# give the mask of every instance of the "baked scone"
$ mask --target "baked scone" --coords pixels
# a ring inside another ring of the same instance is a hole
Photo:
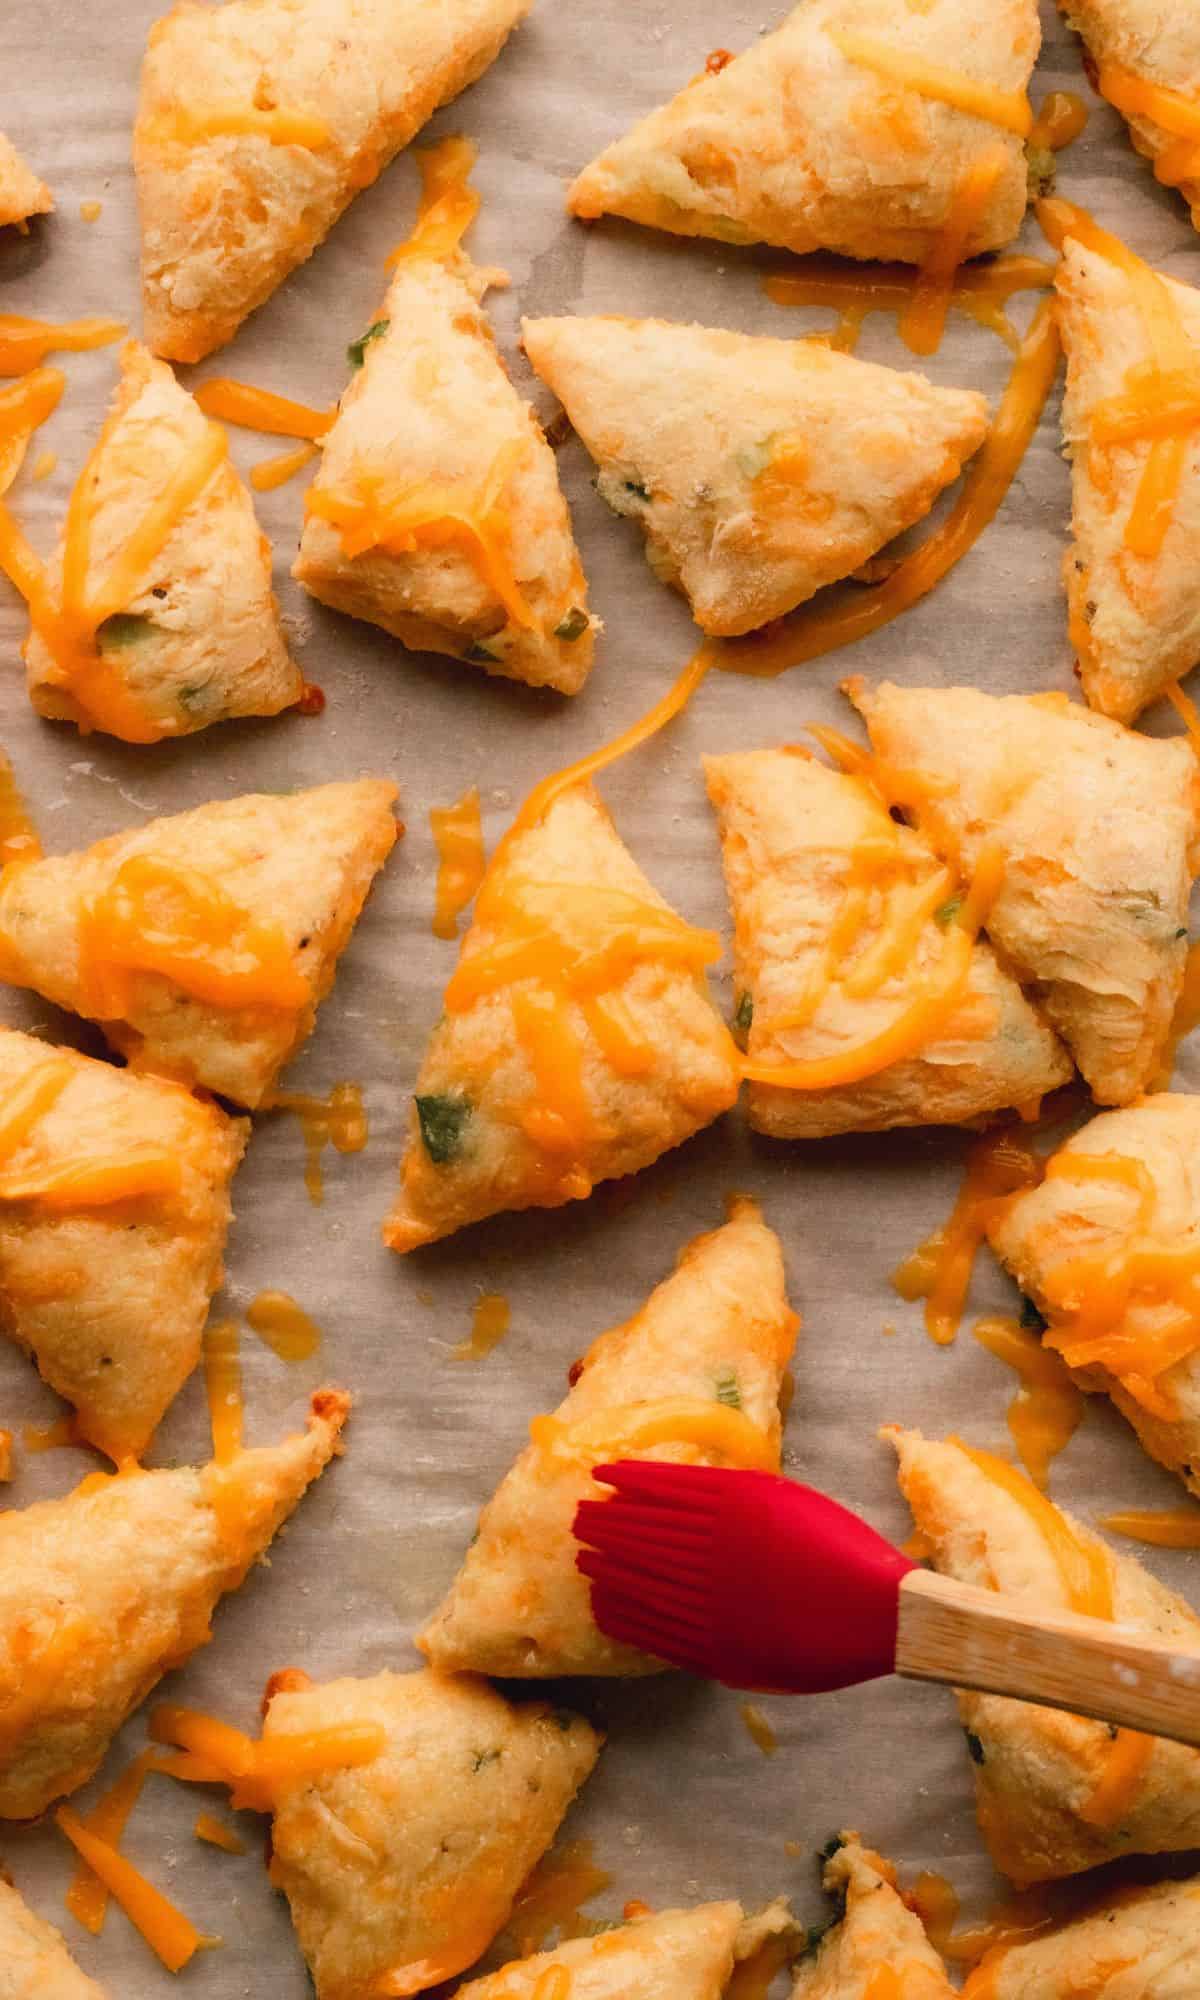
[[[1098,2000],[1194,2000],[1197,1977],[1197,1928],[1200,1923],[1200,1879],[1143,1886],[1131,1884],[1102,1897],[1081,1916],[1043,1935],[992,1950],[974,1971],[963,1989],[963,2000],[1077,2000],[1094,1993]]]
[[[584,169],[569,192],[569,208],[585,220],[607,213],[668,231],[738,243],[761,241],[801,253],[829,249],[854,257],[924,264],[950,231],[965,224],[960,257],[998,248],[1018,234],[1028,197],[1023,97],[1041,43],[1036,0],[924,0],[920,7],[897,8],[888,0],[802,0],[778,28],[722,67],[714,62],[669,103],[649,115]],[[982,116],[939,98],[949,92],[983,110]],[[971,214],[961,211],[969,187]],[[1012,129],[993,120],[1002,111]]]
[[[1200,1752],[1172,1741],[1138,1735],[1062,1711],[972,1691],[959,1691],[959,1709],[974,1767],[980,1829],[995,1865],[1019,1886],[1070,1875],[1126,1854],[1183,1851],[1200,1845]],[[887,1432],[898,1453],[900,1485],[938,1570],[968,1584],[999,1591],[1034,1610],[1087,1612],[1165,1638],[1200,1644],[1200,1619],[1128,1554],[1119,1554],[1041,1494],[1015,1465],[954,1441],[936,1442],[898,1428]]]
[[[80,475],[55,557],[44,574],[48,617],[40,593],[24,652],[30,698],[38,714],[142,744],[187,734],[228,718],[276,715],[301,700],[304,682],[287,649],[272,588],[270,548],[258,525],[249,493],[228,458],[224,438],[166,366],[135,341],[121,348],[121,377],[104,428]]]
[[[1200,660],[1200,586],[1195,579],[1192,552],[1200,525],[1200,427],[1178,434],[1183,459],[1162,545],[1148,553],[1129,544],[1138,495],[1155,443],[1146,433],[1118,443],[1110,440],[1124,413],[1148,430],[1161,395],[1153,388],[1156,353],[1133,275],[1098,250],[1068,236],[1057,272],[1058,320],[1067,357],[1067,384],[1063,410],[1064,443],[1072,464],[1073,543],[1064,560],[1071,633],[1085,695],[1092,706],[1126,723]],[[1200,292],[1162,277],[1167,307],[1194,370],[1200,363]],[[1147,265],[1140,283],[1156,282]]]
[[[0,227],[11,225],[22,226],[33,216],[54,211],[55,203],[51,190],[39,179],[9,139],[0,132]]]
[[[703,968],[721,955],[719,939],[686,924],[663,900],[626,849],[593,787],[582,783],[560,794],[536,823],[511,830],[491,861],[418,1077],[399,1198],[383,1229],[389,1247],[404,1253],[502,1210],[555,1206],[588,1196],[596,1182],[638,1171],[715,1119],[735,1102],[740,1084],[739,1056],[708,995]]]
[[[357,349],[362,359],[324,443],[322,463],[306,501],[305,526],[293,574],[313,596],[337,609],[380,626],[413,649],[450,654],[495,675],[572,694],[583,685],[592,664],[596,623],[587,610],[587,587],[552,451],[531,408],[509,379],[479,299],[486,279],[452,241],[448,248],[430,211],[401,257],[378,317]],[[426,181],[435,189],[443,176],[432,155]],[[437,150],[453,175],[453,139]]]
[[[0,879],[0,980],[26,987],[100,1024],[107,1039],[134,1067],[205,1087],[253,1109],[264,1101],[280,1069],[306,1040],[369,890],[396,839],[392,783],[363,778],[290,794],[253,794],[205,805],[105,839],[86,850],[7,868]]]
[[[1068,22],[1083,38],[1096,88],[1125,117],[1134,148],[1152,162],[1157,180],[1178,189],[1191,208],[1193,223],[1200,228],[1200,22],[1191,8],[1168,5],[1166,0],[1059,0]]]
[[[385,1672],[364,1679],[344,1678],[314,1686],[303,1674],[283,1673],[268,1685],[263,1737],[268,1741],[348,1723],[376,1723],[386,1731],[385,1747],[370,1763],[276,1786],[270,1868],[271,1880],[288,1898],[296,1933],[320,2000],[415,1995],[472,1965],[509,1919],[518,1890],[553,1839],[573,1797],[593,1768],[603,1740],[583,1718],[540,1702],[515,1706],[476,1677]]]
[[[1184,739],[1152,740],[1056,695],[997,697],[972,688],[904,688],[854,679],[844,686],[866,721],[877,757],[938,852],[970,879],[986,842],[1002,854],[1005,874],[987,919],[989,935],[1024,985],[1036,982],[1037,1001],[1066,1043],[1099,1103],[1126,1103],[1145,1090],[1163,1063],[1186,961],[1189,892],[1199,857],[1200,783],[1195,757]]]
[[[954,1992],[940,1959],[926,1937],[921,1921],[901,1900],[892,1865],[862,1845],[858,1834],[849,1831],[833,1842],[824,1870],[824,1886],[841,1906],[842,1916],[824,1935],[815,1954],[800,1963],[793,1988],[792,2000],[889,2000],[889,1991],[906,2000],[953,2000]],[[888,1967],[897,1981],[891,1989],[881,1975]]]
[[[725,875],[734,921],[734,966],[740,1027],[753,1062],[818,1064],[845,1080],[789,1089],[751,1080],[746,1108],[753,1129],[781,1138],[810,1138],[911,1125],[968,1123],[1009,1107],[1030,1105],[1073,1075],[1071,1059],[984,938],[974,937],[953,1011],[933,1028],[912,1054],[892,1061],[880,1040],[912,1010],[919,1026],[924,992],[947,960],[962,902],[954,877],[917,830],[894,822],[878,793],[862,777],[833,770],[799,746],[705,758],[707,788],[718,817]]]
[[[788,1305],[780,1244],[751,1199],[739,1199],[725,1225],[686,1246],[674,1271],[630,1320],[603,1333],[571,1373],[571,1391],[550,1417],[536,1420],[533,1438],[488,1502],[455,1583],[417,1642],[435,1668],[452,1673],[466,1669],[503,1677],[636,1674],[658,1670],[661,1663],[607,1638],[593,1622],[588,1584],[575,1566],[574,1516],[581,1499],[602,1497],[589,1468],[614,1456],[696,1463],[749,1463],[779,1471],[781,1386],[799,1323]]]
[[[222,1278],[222,1252],[231,1214],[229,1185],[249,1137],[248,1121],[232,1119],[175,1084],[137,1075],[0,1027],[0,1328],[32,1356],[45,1380],[75,1407],[78,1433],[118,1463],[141,1456],[166,1408],[197,1364],[210,1301]]]
[[[702,630],[711,635],[740,635],[783,615],[850,572],[923,517],[984,439],[988,421],[986,400],[976,392],[937,388],[919,374],[877,366],[811,341],[770,339],[692,325],[613,316],[524,320],[523,341],[532,366],[558,397],[599,469],[598,491],[614,511],[637,520],[645,532],[647,558],[659,579],[683,591]]]
[[[10,1884],[0,1875],[0,2000],[106,2000],[103,1990],[76,1966],[59,1931],[34,1913]]]
[[[1016,1196],[999,1210],[988,1230],[996,1253],[1048,1322],[1044,1340],[1067,1360],[1082,1388],[1107,1393],[1135,1429],[1145,1449],[1200,1493],[1200,1096],[1158,1092],[1130,1107],[1096,1117],[1050,1158],[1042,1185]]]
[[[144,335],[153,352],[175,361],[197,361],[232,338],[241,322],[315,249],[357,192],[369,185],[435,112],[483,73],[527,10],[531,0],[227,0],[220,7],[182,0],[151,29],[143,68],[133,149],[142,229]]]
[[[350,1399],[338,1389],[315,1394],[307,1429],[274,1446],[243,1450],[226,1464],[91,1476],[69,1495],[0,1514],[0,1818],[29,1820],[88,1781],[121,1725],[168,1670],[179,1666],[210,1637],[211,1618],[222,1596],[234,1589],[338,1449]]]
[[[552,1951],[506,1965],[497,1972],[460,1988],[455,2000],[555,2000],[638,2000],[720,2000],[737,1965],[753,1955],[769,1937],[797,1939],[802,1934],[783,1901],[748,1919],[737,1902],[726,1902],[652,1913],[591,1938],[574,1938]]]

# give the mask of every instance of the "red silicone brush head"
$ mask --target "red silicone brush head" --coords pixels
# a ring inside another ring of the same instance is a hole
[[[591,1580],[593,1617],[608,1636],[705,1677],[748,1690],[802,1693],[832,1690],[892,1672],[894,1664],[900,1582],[914,1565],[855,1515],[812,1488],[768,1473],[634,1461],[596,1467],[595,1478],[615,1489],[612,1499],[580,1503],[574,1533],[584,1545],[577,1566]]]

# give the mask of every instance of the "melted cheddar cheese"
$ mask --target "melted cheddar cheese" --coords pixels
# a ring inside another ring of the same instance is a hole
[[[429,814],[430,826],[438,856],[436,899],[432,928],[434,936],[447,941],[457,935],[457,918],[478,891],[485,872],[485,857],[478,787],[473,786],[454,804],[445,808],[432,808]]]
[[[893,1274],[893,1286],[907,1300],[926,1299],[925,1324],[931,1338],[940,1346],[953,1342],[957,1334],[973,1271],[975,1258],[999,1209],[1017,1193],[1041,1181],[1042,1161],[1009,1129],[1002,1129],[980,1140],[969,1153],[960,1191],[947,1223],[932,1234]]]
[[[744,1469],[777,1470],[777,1452],[769,1437],[739,1410],[718,1403],[680,1396],[661,1402],[607,1409],[571,1425],[551,1416],[537,1416],[530,1425],[530,1440],[551,1462],[591,1468],[600,1462],[667,1444],[687,1444]]]
[[[481,196],[467,184],[477,155],[473,143],[460,135],[452,135],[432,147],[415,149],[423,183],[416,225],[410,237],[395,248],[385,262],[389,270],[404,261],[423,257],[445,262],[459,249],[462,239],[480,211]]]
[[[964,73],[926,60],[874,37],[849,30],[830,28],[828,34],[846,60],[866,68],[892,83],[991,123],[1021,139],[1028,138],[1035,119],[1026,94],[1004,92]]]
[[[259,137],[274,145],[292,145],[318,151],[332,144],[332,134],[326,121],[318,116],[286,108],[265,108],[231,99],[204,106],[177,105],[154,119],[142,121],[141,136],[146,144],[175,143],[190,146],[223,137]]]
[[[763,290],[779,306],[825,308],[838,312],[839,321],[831,333],[814,336],[842,353],[855,351],[864,320],[873,312],[895,313],[899,335],[909,342],[912,305],[919,278],[908,265],[890,264],[863,268],[841,260],[813,256],[803,260],[803,269],[795,275],[772,275],[763,280]],[[983,265],[958,266],[946,304],[1000,336],[1014,352],[1019,351],[1022,338],[1004,308],[1015,294],[1052,288],[1055,267],[1047,261],[1023,254],[1001,256]]]
[[[54,1163],[39,1159],[35,1130],[72,1081],[77,1066],[66,1056],[49,1059],[41,1068],[17,1082],[0,1110],[0,1203],[36,1202],[50,1209],[75,1209],[107,1206],[135,1198],[176,1193],[181,1185],[182,1171],[178,1157],[152,1145],[130,1146],[120,1153],[73,1157]],[[21,1167],[12,1167],[13,1158],[26,1146],[32,1154]]]
[[[970,1447],[957,1438],[951,1440],[993,1484],[1021,1506],[1034,1524],[1054,1560],[1068,1607],[1075,1612],[1110,1621],[1113,1616],[1113,1571],[1110,1556],[1102,1544],[1081,1538],[1055,1505],[1014,1465],[990,1453]]]
[[[88,317],[66,322],[43,321],[14,314],[0,314],[0,375],[22,375],[38,366],[48,353],[54,351],[83,351],[97,348],[118,339],[127,330],[124,323],[100,317]]]
[[[1126,118],[1147,119],[1177,142],[1159,151],[1154,160],[1154,174],[1163,184],[1176,187],[1200,174],[1200,102],[1133,74],[1114,62],[1101,65],[1096,83],[1101,94]]]
[[[899,323],[900,335],[915,354],[926,356],[935,353],[940,344],[953,294],[957,272],[965,257],[967,246],[1008,164],[1003,148],[997,148],[973,163],[964,177],[942,231],[920,273],[910,301]]]

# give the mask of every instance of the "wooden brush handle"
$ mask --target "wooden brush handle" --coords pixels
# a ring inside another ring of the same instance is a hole
[[[997,1594],[918,1568],[905,1576],[900,1586],[895,1670],[901,1675],[1041,1703],[1135,1730],[1200,1746],[1200,1647],[1148,1636],[1114,1623],[1068,1612],[1038,1612]]]

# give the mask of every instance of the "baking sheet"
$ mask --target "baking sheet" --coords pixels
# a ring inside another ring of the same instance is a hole
[[[138,750],[35,720],[16,652],[26,624],[12,593],[0,583],[0,731],[52,852],[209,798],[372,772],[397,778],[408,832],[377,889],[290,1085],[322,1091],[346,1076],[365,1085],[372,1135],[365,1155],[326,1161],[326,1205],[309,1207],[296,1121],[264,1115],[237,1181],[224,1310],[237,1311],[263,1286],[289,1289],[325,1329],[321,1355],[289,1367],[247,1334],[244,1351],[249,1437],[270,1440],[296,1421],[318,1381],[343,1381],[357,1396],[345,1457],[309,1496],[263,1568],[217,1614],[214,1642],[163,1690],[253,1728],[266,1674],[291,1663],[319,1677],[418,1664],[410,1638],[448,1583],[483,1503],[588,1341],[635,1309],[691,1235],[716,1223],[731,1188],[752,1190],[784,1242],[794,1302],[804,1315],[784,1462],[901,1538],[909,1528],[877,1426],[893,1419],[1004,1448],[1012,1377],[968,1337],[940,1352],[887,1283],[891,1268],[949,1209],[965,1142],[953,1132],[787,1148],[752,1139],[735,1113],[632,1183],[561,1211],[504,1218],[405,1261],[381,1248],[407,1100],[455,949],[431,937],[434,861],[426,813],[479,784],[490,848],[534,779],[623,728],[666,689],[695,643],[686,609],[651,578],[635,527],[612,518],[594,493],[583,448],[571,441],[559,458],[604,635],[587,691],[569,703],[426,658],[312,603],[289,581],[305,479],[257,499],[301,666],[329,695],[325,716],[222,727],[179,743]],[[677,1677],[589,1691],[610,1742],[565,1831],[590,1838],[614,1885],[591,1908],[610,1917],[633,1895],[656,1905],[734,1894],[753,1906],[784,1890],[811,1920],[821,1909],[809,1852],[839,1826],[856,1826],[904,1865],[942,1868],[976,1902],[997,1890],[974,1827],[969,1769],[950,1694],[891,1682],[812,1701],[763,1701],[780,1744],[769,1762],[746,1734],[735,1694]],[[562,213],[562,183],[604,142],[681,85],[713,46],[745,47],[785,10],[739,0],[542,0],[487,77],[429,128],[475,138],[484,204],[472,251],[513,274],[490,308],[517,378],[546,406],[514,344],[519,312],[649,312],[787,336],[826,323],[770,304],[759,279],[782,259],[605,224],[585,230]],[[861,645],[769,683],[712,675],[683,719],[600,781],[623,837],[676,908],[728,933],[715,831],[702,793],[700,752],[786,741],[812,719],[847,724],[836,683],[845,672],[1010,691],[1072,686],[1059,567],[1069,508],[1068,473],[1057,453],[1057,391],[997,522],[933,598]],[[0,124],[56,189],[58,215],[0,250],[0,309],[53,317],[138,311],[130,144],[138,64],[156,0],[5,0]],[[418,177],[404,159],[356,201],[329,240],[222,352],[183,379],[227,372],[316,404],[332,401],[345,383],[345,346],[374,317],[386,251],[410,226]],[[282,1901],[266,1884],[254,1820],[243,1859],[195,1842],[196,1792],[152,1778],[127,1833],[126,1849],[223,1949],[195,1960],[183,1984],[221,2000],[258,1990],[295,2000],[310,1991]],[[1048,4],[1034,98],[1066,86],[1093,104],[1086,136],[1060,160],[1060,186],[1177,277],[1194,277],[1197,246],[1185,210],[1130,152],[1115,114],[1091,100],[1072,41]],[[94,1941],[61,1910],[72,1859],[57,1833],[0,1828],[0,1856],[35,1908],[63,1924],[79,1961],[115,1997],[178,1991],[117,1909]],[[1052,1492],[1089,1518],[1120,1505],[1175,1503],[1180,1495],[1101,1400],[1052,1472]],[[13,500],[36,545],[48,549],[114,381],[113,350],[65,358],[70,391],[38,442],[59,454],[52,478],[19,481]],[[932,376],[999,396],[1009,352],[970,320],[953,316]],[[13,1349],[0,1343],[0,1424],[50,1422],[62,1409]],[[202,1383],[194,1378],[162,1426],[153,1462],[185,1462],[207,1453]],[[67,1490],[92,1462],[82,1453],[20,1454],[10,1505]],[[452,1359],[481,1290],[509,1296],[513,1331],[485,1361]],[[0,992],[0,1019],[87,1043],[84,1030],[25,996]],[[1200,1556],[1148,1551],[1147,1566],[1200,1602]],[[890,319],[870,319],[859,352],[911,366]],[[976,1310],[1011,1308],[1012,1291],[985,1257],[971,1302]],[[115,1744],[100,1784],[144,1741],[144,1712]],[[235,430],[231,447],[243,470],[279,445]],[[1184,1055],[1176,1084],[1197,1087],[1196,1059]],[[98,222],[80,219],[85,199],[104,202]]]

